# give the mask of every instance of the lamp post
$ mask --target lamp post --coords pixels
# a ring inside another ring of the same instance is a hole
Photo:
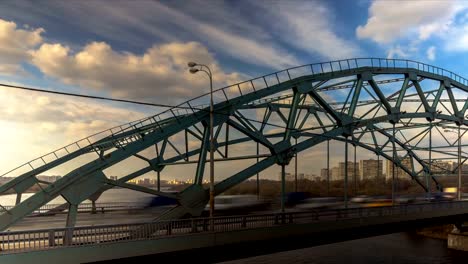
[[[460,130],[460,126],[458,126],[458,179],[457,196],[458,200],[461,200],[461,180],[462,173],[461,154],[461,139]],[[445,129],[444,132],[451,132],[455,133],[454,131]]]
[[[212,73],[209,67],[203,64],[192,62],[188,63],[190,73],[194,74],[200,71],[204,72],[208,75],[210,82],[210,122],[209,126],[210,134],[210,142],[209,146],[210,152],[210,189],[209,193],[210,215],[211,219],[214,215],[214,148],[213,125],[213,92],[212,77]],[[214,226],[211,224],[212,232]],[[198,66],[200,68],[194,68]]]

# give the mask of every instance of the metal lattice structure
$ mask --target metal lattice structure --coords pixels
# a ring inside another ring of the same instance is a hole
[[[408,60],[361,58],[306,65],[289,69],[219,89],[214,92],[215,161],[255,160],[253,164],[246,166],[215,185],[215,194],[220,194],[256,174],[274,165],[286,166],[296,154],[331,140],[346,142],[370,151],[388,160],[401,168],[427,192],[433,187],[440,190],[441,186],[436,178],[436,173],[454,173],[434,166],[439,161],[457,159],[456,149],[457,139],[443,132],[448,129],[462,129],[464,135],[466,130],[461,126],[468,124],[465,115],[468,105],[468,80],[444,69]],[[17,193],[17,206],[0,212],[0,230],[4,230],[33,211],[59,196],[63,196],[69,204],[67,227],[74,227],[78,204],[87,199],[96,200],[102,192],[116,186],[178,199],[178,205],[157,219],[176,219],[188,214],[199,215],[208,201],[208,191],[202,185],[209,146],[209,107],[203,106],[208,102],[209,94],[205,94],[159,114],[101,132],[40,157],[2,175],[16,178],[0,187],[0,195],[12,189]],[[193,185],[176,194],[159,191],[127,183],[132,179],[153,171],[159,173],[169,166],[181,166],[187,164],[196,164]],[[109,180],[104,171],[130,158],[136,158],[144,161],[147,165],[115,180]],[[46,183],[37,179],[38,175],[60,166],[71,167],[65,175],[54,183]],[[39,185],[40,191],[22,201],[21,194],[34,185]],[[463,152],[463,163],[467,155]]]

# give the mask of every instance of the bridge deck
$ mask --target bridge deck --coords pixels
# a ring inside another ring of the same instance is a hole
[[[383,234],[398,231],[405,226],[422,226],[428,223],[444,222],[451,223],[462,221],[468,214],[468,202],[448,202],[442,203],[416,204],[390,207],[345,209],[322,211],[294,212],[290,213],[221,217],[213,219],[214,231],[209,231],[210,219],[204,218],[133,224],[84,227],[11,232],[0,233],[0,243],[2,250],[0,254],[0,261],[7,263],[22,263],[30,261],[38,257],[47,257],[50,263],[59,263],[61,256],[68,255],[67,259],[73,259],[79,262],[107,260],[125,257],[181,251],[196,248],[201,248],[242,243],[255,241],[259,242],[275,239],[285,239],[295,237],[322,238],[330,234],[361,233]],[[73,235],[72,240],[67,240],[67,234]]]

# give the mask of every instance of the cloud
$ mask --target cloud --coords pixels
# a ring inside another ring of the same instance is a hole
[[[217,22],[211,23],[201,20],[158,2],[151,2],[150,8],[153,10],[158,10],[158,14],[169,19],[177,26],[191,32],[211,45],[215,47],[223,47],[218,51],[231,55],[232,57],[254,65],[266,66],[276,69],[282,69],[300,64],[300,60],[295,56],[277,45],[275,43],[266,30],[258,34],[258,27],[252,27],[257,33],[256,35],[250,34],[252,32],[244,31],[238,33],[230,27],[223,25],[232,21],[232,15],[230,21],[223,21],[218,24]],[[239,22],[234,21],[233,24],[239,25]],[[243,19],[240,16],[235,19]]]
[[[274,31],[289,45],[312,54],[317,54],[328,59],[341,59],[359,56],[361,51],[356,44],[337,35],[333,30],[334,25],[333,20],[334,15],[328,7],[318,2],[305,2],[297,5],[283,2],[275,2],[273,3],[260,1],[256,3],[265,11],[264,18],[265,22],[272,26]]]
[[[208,65],[213,72],[214,86],[219,87],[231,83],[239,81],[241,75],[237,73],[225,73],[205,46],[197,42],[176,42],[152,46],[143,55],[137,55],[132,53],[115,51],[110,45],[104,42],[92,42],[75,53],[68,47],[59,43],[51,44],[42,44],[38,50],[31,51],[32,63],[48,76],[54,77],[67,84],[76,85],[110,93],[113,96],[123,98],[150,98],[161,101],[168,100],[173,103],[180,99],[187,99],[207,91],[207,79],[197,75],[193,75],[188,72],[187,61],[194,61]]]
[[[397,46],[390,48],[387,53],[387,57],[388,59],[397,58],[404,58],[408,57],[408,54],[404,51],[400,45],[397,45]]]
[[[388,0],[386,1],[373,1],[369,9],[369,16],[365,25],[358,26],[356,30],[357,37],[361,39],[370,39],[380,44],[387,44],[403,37],[408,37],[411,33],[416,33],[418,39],[425,40],[435,33],[446,30],[446,26],[463,7],[460,2],[452,1],[400,1]]]
[[[299,65],[300,61],[296,56],[290,53],[275,42],[268,29],[261,28],[252,23],[247,22],[245,17],[230,11],[232,8],[221,2],[212,3],[208,4],[202,1],[193,1],[181,4],[174,2],[162,3],[158,1],[138,1],[134,2],[118,1],[118,4],[110,5],[104,2],[95,1],[89,2],[85,1],[80,3],[66,2],[47,6],[48,9],[55,10],[71,18],[69,23],[83,31],[94,33],[113,43],[123,44],[127,47],[148,48],[148,39],[154,39],[158,42],[177,42],[191,40],[202,43],[214,52],[229,56],[237,60],[250,64],[279,69]]]
[[[427,51],[427,58],[432,61],[435,60],[435,50],[436,50],[435,46],[432,46],[428,48]]]
[[[0,132],[0,143],[2,147],[2,157],[0,161],[1,173],[34,158],[101,131],[149,115],[146,113],[122,108],[118,105],[103,104],[102,102],[58,96],[47,95],[15,90],[9,90],[4,88],[0,97],[0,124],[3,128]],[[57,171],[58,174],[64,171]],[[20,85],[20,83],[10,83]]]
[[[463,25],[459,25],[455,27],[453,27],[444,35],[445,39],[454,40],[452,41],[446,41],[445,44],[445,49],[449,51],[459,52],[463,52],[468,50],[468,26]]]
[[[92,121],[107,120],[108,127],[140,118],[148,114],[102,103],[98,101],[92,101],[88,99],[76,99],[70,100],[70,97],[44,95],[40,93],[35,93],[13,90],[4,87],[0,101],[0,115],[3,121],[14,122],[19,122],[35,126],[40,126],[48,128],[70,124],[75,122],[92,123]],[[16,85],[22,85],[17,83],[10,83]],[[91,132],[96,132],[96,130],[91,130]]]
[[[259,1],[252,3],[252,10],[259,10],[262,15],[258,17],[261,23],[271,29],[272,33],[275,37],[272,41],[279,39],[289,46],[307,52],[310,57],[319,57],[329,59],[341,59],[359,56],[361,51],[356,44],[339,36],[334,32],[333,13],[327,6],[317,2],[302,2],[299,4],[295,4],[283,2],[266,2]]]
[[[22,29],[18,28],[16,23],[0,19],[0,74],[12,74],[16,73],[22,69],[20,64],[25,61],[29,61],[30,57],[29,50],[43,42],[43,39],[41,35],[45,30],[41,28],[33,29],[28,28]]]

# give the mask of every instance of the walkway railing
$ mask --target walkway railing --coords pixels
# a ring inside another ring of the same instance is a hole
[[[210,218],[195,218],[189,219],[146,223],[92,226],[70,228],[48,229],[25,231],[4,232],[0,233],[0,255],[4,254],[78,246],[101,243],[116,243],[126,241],[149,240],[181,235],[189,235],[213,232],[209,230]],[[281,225],[333,221],[348,219],[361,219],[369,217],[378,217],[413,214],[424,212],[433,212],[444,209],[461,210],[468,212],[468,202],[444,202],[440,203],[411,204],[395,206],[368,208],[357,208],[330,210],[323,211],[315,210],[303,212],[279,213],[253,215],[218,217],[213,218],[214,232],[224,232],[255,228],[272,227]]]

